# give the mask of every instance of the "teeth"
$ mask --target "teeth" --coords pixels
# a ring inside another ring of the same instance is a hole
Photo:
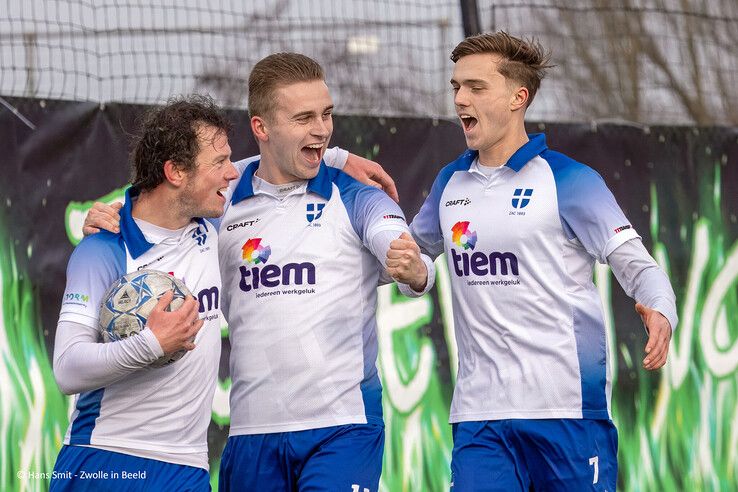
[[[323,146],[323,144],[310,144],[312,145],[307,145],[308,148],[315,149],[321,149]]]
[[[471,119],[474,117],[467,115],[460,115],[460,118],[463,119]]]

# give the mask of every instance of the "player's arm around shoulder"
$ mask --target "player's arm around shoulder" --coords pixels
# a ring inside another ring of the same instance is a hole
[[[376,162],[351,153],[339,147],[334,147],[327,150],[324,159],[325,163],[330,167],[341,170],[361,183],[369,185],[381,189],[392,198],[395,202],[399,202],[399,197],[396,186],[392,178],[383,168],[380,164]]]

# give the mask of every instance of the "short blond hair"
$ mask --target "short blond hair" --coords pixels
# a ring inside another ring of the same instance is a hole
[[[325,79],[323,68],[314,60],[302,54],[286,52],[271,54],[259,61],[252,69],[248,82],[248,108],[250,117],[257,116],[264,117],[269,115],[275,106],[275,92],[278,88],[298,82],[306,82]]]

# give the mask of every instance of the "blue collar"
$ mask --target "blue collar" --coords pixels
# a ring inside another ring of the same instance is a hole
[[[136,188],[132,186],[125,191],[125,200],[124,205],[120,212],[120,233],[131,255],[134,259],[139,257],[155,245],[146,240],[140,229],[133,219],[132,214],[133,199],[139,195],[140,191]]]
[[[148,242],[132,216],[133,199],[137,197],[140,193],[138,189],[132,186],[125,191],[125,200],[124,205],[120,212],[121,219],[120,222],[120,233],[133,259],[138,258],[155,245]],[[199,225],[203,226],[206,232],[209,230],[206,222],[203,218],[193,218]]]
[[[517,150],[510,158],[506,164],[506,166],[512,169],[516,172],[520,171],[529,161],[546,150],[547,148],[545,136],[542,132],[537,134],[528,134],[529,141]]]
[[[231,203],[235,205],[243,200],[254,196],[254,193],[252,180],[255,173],[259,166],[260,160],[256,160],[247,166],[242,175],[232,195]],[[321,161],[320,167],[317,175],[308,181],[307,190],[315,193],[328,200],[332,197],[332,181],[329,170],[324,161]]]
[[[520,171],[526,164],[536,156],[547,150],[545,136],[542,132],[537,134],[528,134],[529,140],[513,154],[505,165],[516,172]],[[469,170],[474,160],[478,158],[479,151],[468,149],[455,161],[456,170]]]

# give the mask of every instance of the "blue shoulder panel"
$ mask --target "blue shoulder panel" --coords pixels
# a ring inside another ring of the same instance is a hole
[[[442,243],[443,237],[440,225],[440,201],[444,190],[454,173],[468,171],[479,153],[475,151],[467,150],[455,160],[443,167],[437,176],[420,210],[413,220],[410,228],[416,240],[421,247],[426,250],[429,245]],[[440,251],[426,251],[433,256],[438,255]]]
[[[338,187],[342,201],[346,209],[353,228],[360,239],[365,241],[365,233],[371,225],[389,213],[404,219],[404,214],[399,206],[382,190],[359,182],[343,172],[334,168],[325,167],[331,181]]]
[[[540,155],[550,164],[555,180],[559,212],[563,228],[569,239],[577,238],[588,252],[600,261],[604,261],[603,254],[608,241],[619,232],[632,227],[620,208],[601,176],[591,168],[557,152],[546,151]]]

